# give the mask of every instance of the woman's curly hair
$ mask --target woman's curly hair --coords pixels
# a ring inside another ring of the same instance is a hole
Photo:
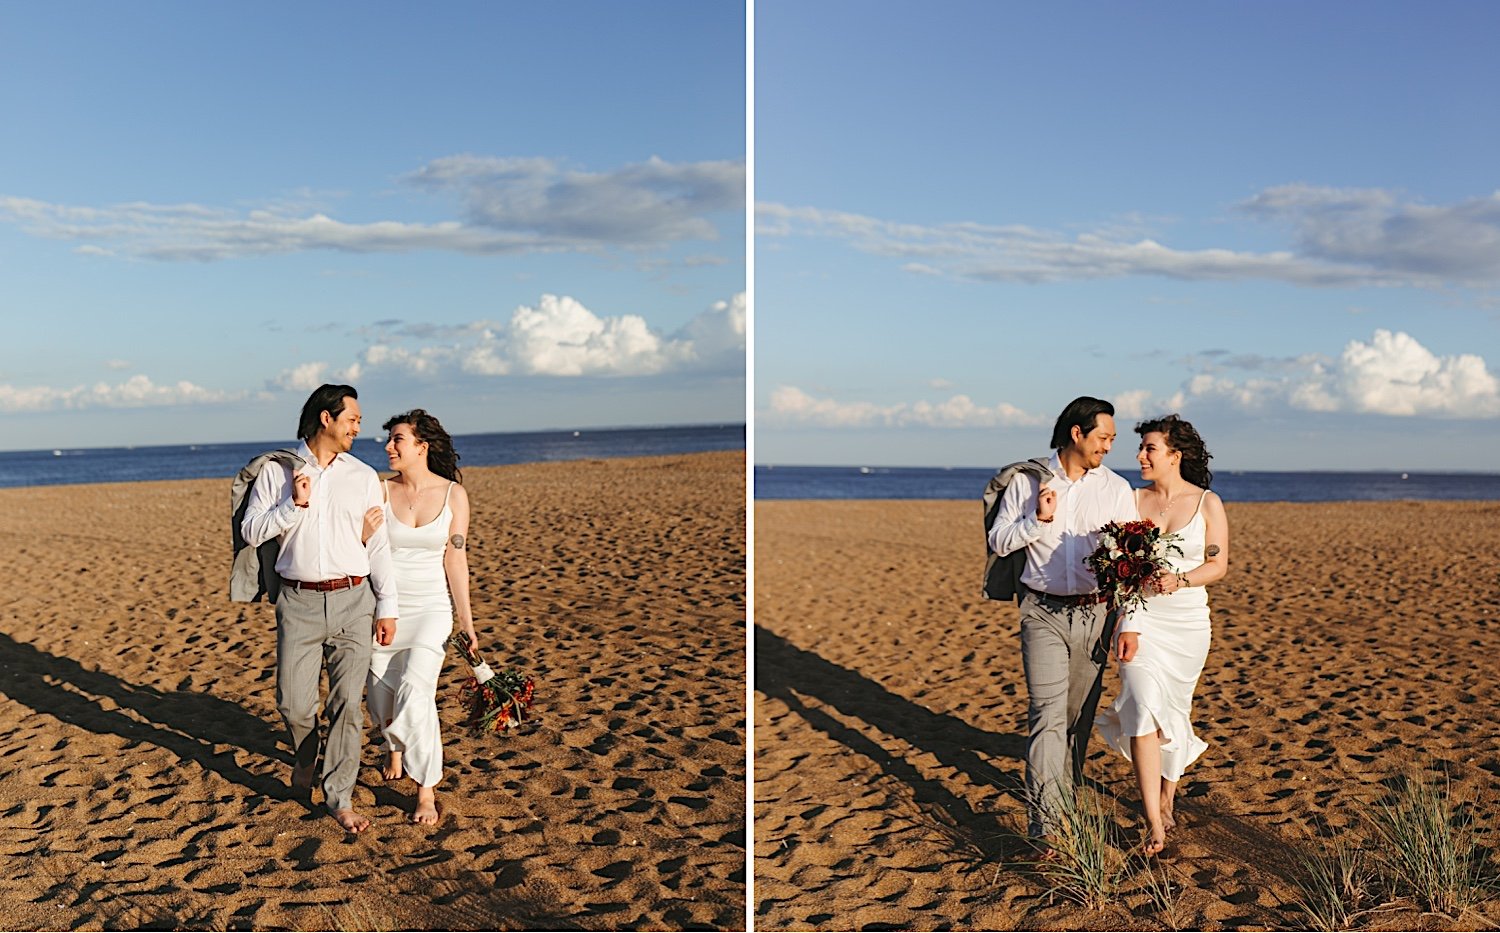
[[[459,456],[453,447],[451,437],[436,418],[422,409],[413,410],[393,416],[382,425],[382,429],[387,432],[400,423],[410,425],[417,440],[428,444],[428,465],[432,472],[449,480],[462,483],[461,473],[457,465]]]
[[[1182,419],[1176,414],[1169,414],[1159,418],[1138,423],[1133,430],[1141,437],[1148,433],[1159,432],[1165,436],[1169,449],[1181,453],[1180,471],[1183,478],[1194,485],[1206,489],[1210,488],[1213,477],[1207,463],[1213,457],[1207,450],[1203,440],[1191,423]]]

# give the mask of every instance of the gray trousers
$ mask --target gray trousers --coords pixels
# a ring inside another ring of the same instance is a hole
[[[1028,833],[1034,838],[1057,832],[1058,794],[1080,769],[1088,741],[1108,646],[1103,644],[1107,612],[1103,605],[1067,607],[1027,590],[1020,604],[1022,656],[1029,697],[1026,783],[1028,803]]]
[[[317,763],[320,743],[318,709],[320,674],[326,662],[330,682],[324,713],[330,725],[321,776],[326,805],[331,810],[349,809],[358,774],[364,722],[362,699],[372,651],[375,598],[367,579],[358,586],[324,594],[282,586],[276,605],[277,631],[277,705],[289,731],[297,767],[305,770]]]

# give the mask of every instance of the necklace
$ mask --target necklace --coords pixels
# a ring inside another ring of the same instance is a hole
[[[426,491],[418,489],[414,487],[408,488],[408,511],[413,513],[417,510],[420,495]]]
[[[1185,494],[1185,492],[1181,492],[1166,498],[1166,501],[1158,514],[1165,519],[1173,503],[1178,498]]]

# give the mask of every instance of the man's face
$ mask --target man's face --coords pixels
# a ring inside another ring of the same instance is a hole
[[[344,406],[337,418],[331,418],[326,411],[322,416],[324,435],[337,446],[341,452],[347,452],[352,449],[354,440],[360,434],[361,412],[357,399],[347,396],[344,400]]]
[[[1078,436],[1081,429],[1074,427],[1074,445],[1083,458],[1087,469],[1094,469],[1102,465],[1103,458],[1109,453],[1116,436],[1115,422],[1111,415],[1100,414],[1096,417],[1094,429],[1086,435]]]

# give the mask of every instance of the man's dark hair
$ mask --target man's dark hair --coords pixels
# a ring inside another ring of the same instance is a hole
[[[322,428],[321,413],[327,411],[334,420],[340,416],[345,406],[345,398],[359,398],[353,386],[345,385],[323,384],[311,394],[303,406],[300,417],[297,437],[304,441],[310,441]]]
[[[1077,398],[1068,404],[1059,416],[1055,424],[1052,436],[1051,447],[1055,450],[1060,451],[1072,444],[1071,429],[1075,426],[1079,427],[1085,437],[1097,427],[1097,417],[1102,414],[1113,417],[1115,410],[1110,402],[1087,396]]]

